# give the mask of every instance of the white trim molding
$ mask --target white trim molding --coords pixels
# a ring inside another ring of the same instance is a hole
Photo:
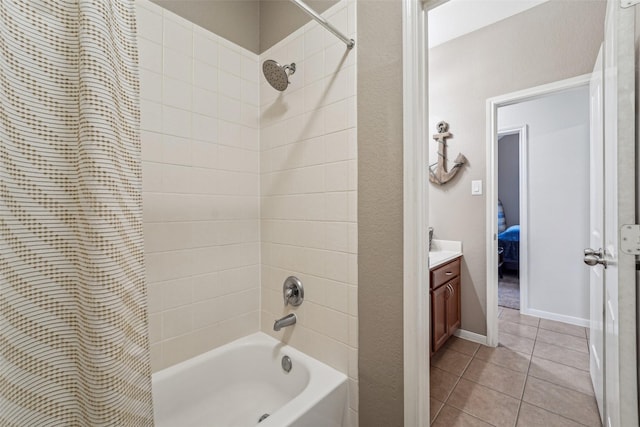
[[[535,309],[529,309],[521,314],[523,314],[538,317],[544,319],[552,320],[570,324],[587,328],[591,327],[589,319],[584,319],[571,316],[567,316]]]
[[[501,107],[539,98],[551,94],[587,85],[591,75],[586,74],[580,76],[507,94],[488,99],[486,111],[487,135],[486,180],[487,184],[486,195],[486,281],[487,345],[494,347],[498,345],[498,294],[497,245],[497,136],[499,132],[497,124],[497,110]],[[527,212],[521,208],[521,216]]]
[[[484,345],[488,344],[487,343],[487,338],[486,336],[475,333],[463,329],[459,329],[454,332],[454,336],[473,342]]]
[[[421,2],[413,0],[403,0],[403,170],[404,176],[403,191],[404,195],[403,210],[404,243],[403,248],[403,323],[404,337],[403,341],[404,403],[404,427],[428,426],[430,422],[429,393],[429,346],[430,332],[428,256],[426,170],[428,152],[425,148],[425,143],[428,139],[424,118],[428,116],[426,64],[427,53],[426,12]]]

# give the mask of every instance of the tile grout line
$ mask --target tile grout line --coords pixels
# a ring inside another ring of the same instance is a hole
[[[528,402],[524,402],[531,406],[532,406],[546,412],[548,412],[552,414],[560,417],[573,423],[577,424],[581,426],[588,427],[590,427],[580,422],[567,417],[561,414],[558,414],[546,408],[544,408],[538,405]]]
[[[447,397],[446,402],[444,402],[443,406],[438,412],[438,416],[442,410],[447,403],[453,392],[463,378],[464,374],[472,363],[480,349],[481,345],[476,348],[476,349],[461,374],[453,387]],[[455,407],[457,406],[449,405],[457,410],[482,422],[493,426],[495,425],[488,421],[468,412],[461,408]],[[467,378],[464,378],[465,380],[486,388],[502,395],[513,398],[513,397],[507,394]],[[481,359],[476,359],[481,361],[486,362]],[[456,350],[450,349],[450,350],[458,352]],[[463,354],[465,353],[457,352]],[[438,418],[436,417],[434,421]]]
[[[586,425],[580,422],[574,419],[568,417],[549,408],[544,407],[528,402],[524,402],[530,405],[555,415],[571,421],[577,424],[585,426]],[[586,396],[593,397],[593,396],[586,395],[583,393],[564,386],[552,383],[543,379],[535,378],[537,377],[532,377],[539,381],[558,387],[565,389],[565,390],[582,394]]]
[[[525,381],[525,386],[523,389],[522,397],[520,405],[518,412],[518,417],[516,420],[516,425],[518,420],[520,413],[521,406],[524,401],[524,393],[529,377],[536,378],[536,380],[545,382],[556,386],[561,387],[567,390],[574,391],[586,395],[586,394],[574,389],[557,384],[551,382],[540,378],[535,377],[529,374],[532,362],[533,362],[533,349],[532,351],[531,358],[529,364]],[[562,414],[557,413],[553,411],[548,408],[544,408],[529,402],[525,402],[527,404],[556,415],[575,423],[584,426],[586,426],[580,422],[567,417]],[[534,350],[536,344],[538,340],[537,333],[534,342]],[[545,342],[541,341],[543,343],[556,346],[554,344]],[[540,328],[538,325],[538,331],[541,329],[548,330],[544,328]],[[552,362],[555,361],[544,358],[541,359],[548,360]],[[562,364],[565,366],[570,367],[572,366]],[[565,348],[561,346],[557,346],[555,347]],[[542,323],[539,320],[538,324]],[[561,364],[560,362],[554,362]],[[563,334],[566,335],[571,335],[569,334]]]
[[[458,377],[451,390],[447,395],[445,400],[442,406],[437,413],[430,425],[434,423],[438,418],[444,408],[447,404],[456,387],[457,387],[464,374],[475,357],[480,347],[478,346],[471,357],[459,376],[455,375]],[[457,410],[481,421],[487,423],[486,421],[479,418],[461,409],[454,406],[450,405]],[[454,352],[468,356],[470,355],[451,349],[446,349]]]
[[[537,338],[539,329],[539,319],[538,321],[538,325],[536,329],[536,335],[529,359],[526,375],[525,373],[525,382],[524,382],[517,413],[516,416],[514,427],[517,426],[519,419],[523,401],[524,401],[524,395],[529,377],[529,374],[532,362],[534,349],[537,342]]]
[[[529,359],[525,375],[525,379],[518,403],[518,409],[516,413],[514,427],[518,423],[523,403],[526,386],[530,377],[536,378],[538,380],[575,392],[588,396],[590,395],[578,390],[535,377],[530,374],[535,347],[539,340],[539,334],[540,330],[548,331],[563,335],[581,338],[571,334],[566,334],[562,332],[554,331],[540,326],[540,321],[539,319],[536,326],[524,323],[514,322],[505,319],[505,321],[511,323],[537,329],[533,339],[517,334],[509,334],[521,338],[529,339],[533,341],[533,347],[528,355]],[[479,358],[478,355],[482,345],[478,345],[471,354],[451,348],[446,349],[465,356],[470,356],[469,360],[465,365],[460,374],[457,378],[450,391],[442,403],[442,406],[434,416],[434,422],[439,418],[445,405],[449,404],[451,396],[460,383],[473,361],[476,360],[510,371],[524,373],[521,371],[517,371],[508,367],[504,366]],[[580,425],[585,425],[577,421],[563,415],[531,403],[527,402],[526,403],[541,410],[546,411],[562,418]],[[456,406],[448,405],[469,416],[486,423],[491,424],[491,423]],[[582,369],[543,357],[541,359],[556,363],[585,372]],[[555,342],[551,343],[540,340],[540,343],[553,346],[561,349],[575,350],[556,345]],[[489,386],[483,386],[491,390],[509,397],[514,398],[514,397],[501,391],[495,389]],[[481,386],[483,385],[469,378],[465,378],[466,380]],[[498,316],[499,320],[502,317]],[[527,353],[521,353],[524,355]]]
[[[575,366],[569,365],[562,362],[538,355],[535,356],[541,359],[559,364],[567,367],[572,368],[579,370],[583,372],[589,373],[591,371],[579,368]],[[564,349],[564,347],[556,346],[554,346],[559,348]],[[549,343],[544,343],[547,344]],[[554,344],[549,344],[552,345]]]

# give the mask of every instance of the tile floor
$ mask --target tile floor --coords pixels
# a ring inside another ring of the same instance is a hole
[[[522,315],[516,310],[499,308],[499,344],[498,348],[491,348],[453,337],[447,343],[431,360],[431,426],[446,427],[488,426],[523,427],[539,426],[543,427],[586,426],[601,427],[598,411],[589,374],[589,358],[586,328]]]

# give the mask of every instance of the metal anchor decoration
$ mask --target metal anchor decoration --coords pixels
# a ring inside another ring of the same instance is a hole
[[[447,171],[447,159],[446,148],[447,146],[446,139],[454,136],[448,132],[449,125],[445,121],[441,121],[437,125],[438,134],[433,135],[433,139],[439,142],[438,153],[438,162],[430,165],[429,168],[429,178],[430,182],[440,185],[442,185],[452,180],[460,169],[467,161],[466,157],[460,153],[457,156],[450,171]]]

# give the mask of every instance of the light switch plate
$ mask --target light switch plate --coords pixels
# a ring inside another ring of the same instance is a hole
[[[474,195],[482,195],[482,181],[480,180],[474,180],[470,183],[472,184],[472,189],[471,194]]]

